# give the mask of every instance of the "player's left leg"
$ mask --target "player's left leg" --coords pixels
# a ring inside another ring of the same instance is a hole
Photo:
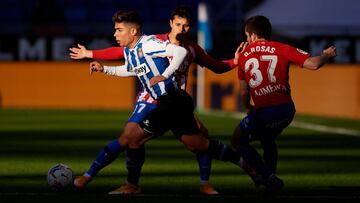
[[[116,193],[113,191],[109,193],[117,194],[137,194],[141,192],[139,184],[141,173],[142,166],[144,165],[145,159],[145,148],[143,144],[146,141],[141,139],[138,140],[134,139],[129,141],[129,147],[126,151],[126,166],[128,173],[127,180],[121,187],[117,189]],[[139,124],[148,115],[156,108],[156,104],[146,102],[138,101],[135,106],[134,110],[129,119],[128,122],[131,122]],[[139,130],[141,126],[137,125],[138,129],[131,129],[135,131],[135,132],[130,131],[129,134],[136,134]]]
[[[141,173],[141,168],[144,162],[145,152],[143,147],[141,147],[145,142],[153,137],[153,135],[146,132],[137,124],[135,128],[130,131],[125,131],[122,137],[125,137],[126,141],[129,147],[136,147],[134,148],[127,148],[127,163],[126,161],[128,172],[128,176],[127,180],[123,185],[118,188],[114,190],[107,193],[111,195],[118,194],[124,194],[122,195],[131,194],[138,194],[142,192],[140,187],[138,183]]]

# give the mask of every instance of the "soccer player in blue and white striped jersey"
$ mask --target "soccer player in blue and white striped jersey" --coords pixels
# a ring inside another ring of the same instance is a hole
[[[192,20],[191,9],[186,6],[177,6],[171,13],[170,23],[171,31],[168,33],[156,34],[156,37],[161,40],[184,47],[188,51],[187,55],[179,69],[175,72],[176,81],[181,89],[186,89],[186,86],[190,64],[194,62],[202,66],[207,68],[216,73],[221,73],[226,72],[236,67],[235,59],[219,61],[209,55],[198,45],[185,38],[190,31]],[[142,166],[145,160],[145,148],[144,146],[135,149],[131,148],[126,149],[128,176],[126,182],[122,187],[123,193],[130,194],[134,191],[134,187],[127,187],[130,185],[138,185]],[[127,123],[124,128],[124,131],[130,132],[137,126],[131,125],[134,123],[139,123],[155,108],[156,102],[145,89],[138,93],[133,113],[129,118]],[[124,47],[118,46],[101,50],[87,50],[82,44],[77,47],[70,48],[70,57],[73,59],[92,58],[110,60],[124,59]],[[206,153],[196,153],[196,156],[199,168],[200,182],[200,194],[213,195],[219,194],[210,183],[211,163],[212,161]],[[91,174],[85,173],[88,177],[82,176],[76,177],[75,182],[79,187],[87,184],[89,177],[94,178],[98,170],[91,170],[92,166],[90,168]],[[208,130],[197,117],[197,121],[203,136],[208,137]],[[129,129],[129,126],[134,127]],[[182,36],[180,39],[178,35]]]
[[[119,12],[114,15],[115,27],[115,38],[119,45],[125,47],[125,56],[126,62],[124,66],[110,67],[103,67],[99,62],[91,62],[91,72],[95,71],[104,72],[111,75],[126,76],[137,76],[141,81],[143,86],[158,102],[156,107],[140,124],[142,128],[138,132],[134,132],[130,135],[125,132],[121,135],[119,139],[112,142],[99,154],[94,163],[101,163],[98,165],[103,165],[114,160],[119,154],[127,148],[141,146],[155,135],[161,135],[170,129],[180,141],[190,150],[194,152],[206,152],[211,157],[219,160],[235,162],[239,161],[239,155],[221,142],[214,140],[210,140],[202,136],[193,113],[194,108],[192,98],[183,90],[179,89],[174,79],[173,74],[180,65],[186,54],[186,50],[184,48],[158,40],[152,36],[146,36],[141,34],[141,22],[138,16],[135,12]],[[266,173],[266,167],[258,167],[258,172],[262,174]],[[116,190],[109,194],[116,194],[120,192]],[[171,62],[167,61],[167,57],[172,57]]]
[[[129,76],[137,76],[141,82],[145,90],[150,94],[153,99],[158,99],[158,97],[169,92],[172,92],[178,89],[178,85],[173,74],[181,64],[186,55],[187,51],[182,47],[171,44],[160,40],[154,35],[147,36],[143,35],[130,47],[125,47],[124,51],[125,55],[125,63],[123,66],[113,67],[105,67],[104,73],[112,75],[119,75],[126,74]],[[121,33],[123,28],[119,25],[116,32]],[[152,79],[153,77],[158,83],[151,84],[150,79]],[[170,63],[167,56],[174,56]],[[122,44],[121,40],[117,38],[118,44]]]

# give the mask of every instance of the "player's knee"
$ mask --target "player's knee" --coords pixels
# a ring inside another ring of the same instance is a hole
[[[130,135],[132,136],[128,135],[127,136],[128,145],[133,148],[137,148],[137,147],[141,146],[141,136],[138,135],[140,134],[132,134]]]
[[[134,148],[138,148],[142,146],[148,140],[153,136],[147,134],[142,131],[137,131],[134,133],[130,135],[132,136],[128,136],[128,143],[129,147]]]
[[[123,137],[123,133],[118,139],[118,140],[121,145],[121,146],[126,147],[128,146],[128,137],[124,136]]]

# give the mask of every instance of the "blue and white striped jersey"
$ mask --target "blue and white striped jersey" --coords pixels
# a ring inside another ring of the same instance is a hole
[[[151,87],[149,82],[152,77],[162,74],[169,65],[169,61],[166,55],[165,55],[168,42],[164,42],[158,39],[157,39],[155,35],[148,35],[150,36],[143,35],[138,41],[133,49],[126,48],[124,49],[125,63],[127,67],[127,71],[135,73],[141,82],[145,90],[150,94],[153,99],[156,99],[160,96],[178,89],[178,85],[177,84],[174,76],[170,75],[166,80],[155,85]]]

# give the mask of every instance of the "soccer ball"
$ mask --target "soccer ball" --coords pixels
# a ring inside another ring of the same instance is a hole
[[[47,176],[47,181],[49,186],[57,191],[67,189],[71,187],[74,179],[74,174],[70,167],[64,164],[60,164],[62,163],[52,166],[49,170]]]

